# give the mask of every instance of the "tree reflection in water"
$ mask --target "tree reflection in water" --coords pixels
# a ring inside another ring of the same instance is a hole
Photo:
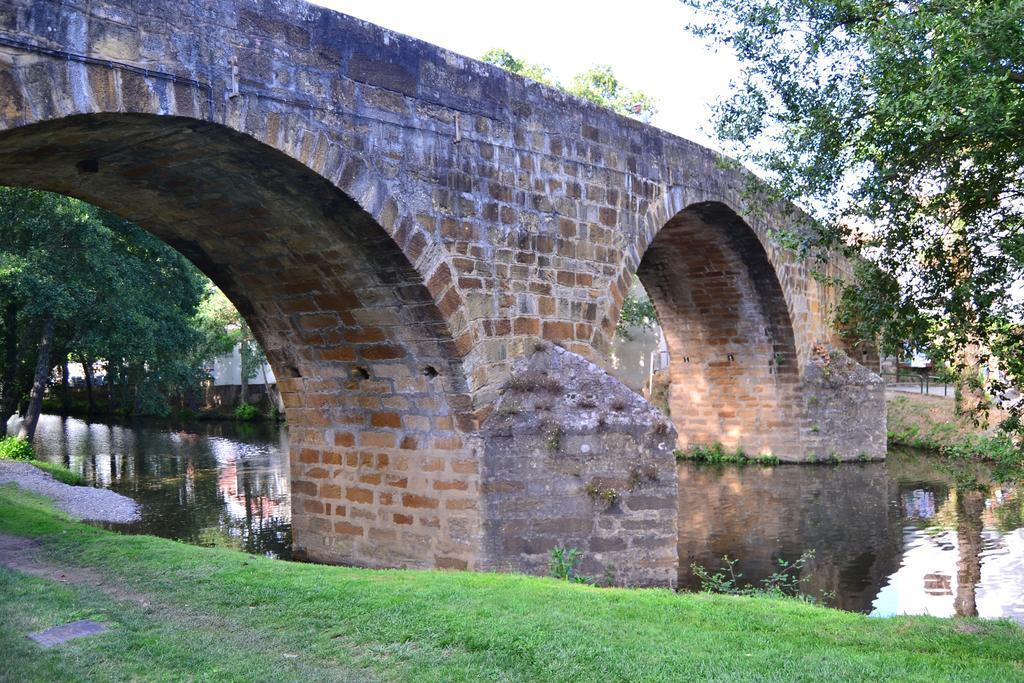
[[[901,614],[1008,616],[1024,622],[1024,532],[1021,528],[1021,502],[1014,487],[958,487],[950,474],[935,466],[933,456],[896,451],[886,463],[849,464],[836,466],[712,467],[685,463],[680,465],[680,586],[685,589],[700,588],[689,569],[691,561],[716,569],[723,555],[739,559],[738,569],[749,582],[756,582],[773,572],[779,559],[790,562],[805,550],[814,549],[817,555],[805,570],[805,592],[830,596],[825,602],[844,609],[879,615]]]
[[[142,522],[111,527],[131,533],[146,533],[200,545],[233,547],[251,553],[290,558],[291,541],[286,430],[270,425],[238,425],[228,422],[202,422],[178,424],[159,422],[137,422],[121,424],[91,424],[79,419],[43,415],[37,434],[37,449],[43,458],[64,464],[83,474],[90,483],[107,487],[137,499],[142,504]]]

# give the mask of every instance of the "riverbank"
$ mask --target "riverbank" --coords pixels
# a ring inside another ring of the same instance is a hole
[[[52,501],[54,506],[74,519],[98,522],[104,522],[125,524],[138,521],[141,515],[139,505],[132,499],[109,490],[81,485],[71,485],[57,480],[46,470],[39,467],[45,465],[67,472],[64,468],[37,461],[0,460],[0,484],[14,484],[26,491],[44,496]]]
[[[199,548],[146,536],[122,536],[66,519],[43,500],[7,485],[0,487],[0,533],[34,539],[32,546],[22,542],[20,564],[33,572],[0,569],[0,646],[4,651],[0,680],[179,679],[206,677],[229,680],[617,680],[772,679],[1024,680],[1024,630],[1012,623],[914,617],[877,619],[791,601],[673,593],[666,590],[601,589],[526,576],[425,571],[363,570],[270,560],[228,550]],[[41,651],[24,634],[85,617],[108,623],[110,632]]]
[[[954,399],[942,397],[891,391],[887,392],[887,426],[889,445],[938,450],[950,447],[972,436],[992,436],[999,422],[1008,416],[1004,411],[993,409],[988,417],[988,423],[980,426],[975,424],[969,416],[956,414]]]

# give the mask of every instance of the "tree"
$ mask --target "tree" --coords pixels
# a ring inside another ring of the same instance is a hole
[[[553,87],[561,87],[552,76],[549,68],[517,59],[507,50],[500,48],[492,48],[482,55],[481,60],[500,67],[511,72]]]
[[[621,85],[610,66],[598,65],[576,75],[567,89],[572,94],[627,116],[638,118],[648,123],[656,110],[654,99],[644,92],[630,89]]]
[[[630,327],[638,327],[642,329],[650,329],[658,325],[658,319],[653,303],[643,290],[638,277],[634,276],[633,285],[624,298],[616,328],[616,334],[626,339],[630,338],[629,331]]]
[[[575,76],[569,85],[565,85],[554,79],[547,67],[517,59],[506,50],[499,48],[494,48],[483,54],[481,60],[552,87],[560,89],[626,116],[630,116],[648,122],[656,111],[654,99],[642,91],[629,89],[620,84],[611,67],[606,65],[595,66]]]
[[[165,408],[167,394],[193,384],[197,371],[189,352],[199,339],[191,320],[202,296],[204,277],[177,252],[133,224],[77,200],[38,191],[0,188],[0,308],[4,313],[4,349],[0,379],[0,433],[6,433],[6,423],[20,402],[27,406],[20,436],[32,440],[44,392],[55,365],[62,365],[70,353],[91,365],[92,359],[106,359],[108,383],[117,383],[116,402],[132,412]]]
[[[1024,336],[1021,332],[1024,268],[1024,0],[916,0],[683,0],[703,17],[693,32],[734,49],[743,70],[729,97],[716,106],[714,124],[727,150],[763,171],[772,191],[806,209],[815,220],[804,230],[775,236],[804,255],[821,258],[827,249],[841,248],[861,258],[855,286],[845,288],[840,319],[857,337],[880,341],[887,352],[916,347],[954,366],[964,377],[974,375],[989,353],[995,353],[1013,383],[1024,381]]]
[[[196,316],[196,327],[202,331],[205,341],[203,358],[211,359],[216,356],[232,352],[237,345],[240,355],[240,378],[241,384],[240,403],[246,403],[248,399],[248,382],[259,373],[262,373],[262,378],[271,403],[272,410],[276,410],[279,403],[275,385],[270,384],[266,370],[267,360],[265,353],[253,334],[248,324],[222,292],[209,282],[206,296]]]

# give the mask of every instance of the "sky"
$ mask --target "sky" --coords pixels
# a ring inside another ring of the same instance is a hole
[[[432,0],[425,2],[394,0],[312,0],[316,3],[477,59],[490,48],[506,48],[517,58],[549,67],[556,79],[567,83],[577,73],[597,64],[609,64],[623,86],[644,91],[656,100],[658,111],[651,123],[670,132],[717,149],[710,127],[710,104],[727,93],[730,79],[738,72],[735,60],[727,52],[716,51],[684,30],[694,16],[676,0],[635,0],[631,2],[599,0],[521,0],[517,2],[495,3],[478,0]]]

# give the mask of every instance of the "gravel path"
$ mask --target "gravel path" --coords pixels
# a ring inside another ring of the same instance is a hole
[[[28,463],[0,459],[0,484],[14,483],[26,490],[49,497],[53,500],[56,507],[74,518],[89,521],[124,523],[134,522],[140,520],[140,509],[137,503],[132,499],[109,490],[87,486],[72,486],[56,481],[48,474]]]

